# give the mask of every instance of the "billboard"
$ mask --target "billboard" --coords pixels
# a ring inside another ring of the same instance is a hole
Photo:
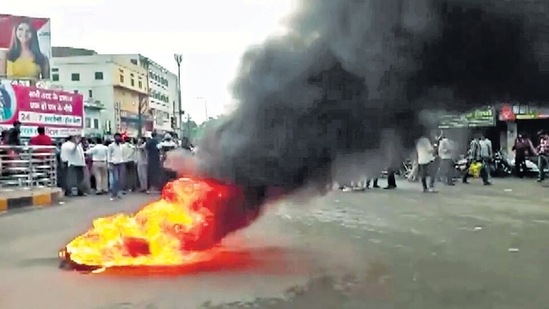
[[[50,62],[52,54],[50,27],[50,20],[47,18],[38,18],[0,14],[0,77],[11,79],[50,79]]]
[[[13,123],[17,120],[21,122],[21,137],[30,137],[36,135],[36,129],[39,125],[45,127],[46,133],[52,137],[65,137],[69,135],[81,135],[83,127],[83,117],[84,111],[83,96],[80,94],[15,85],[5,83],[0,85],[0,130],[5,130],[11,128]]]

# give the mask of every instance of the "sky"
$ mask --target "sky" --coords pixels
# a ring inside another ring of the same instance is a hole
[[[284,18],[290,14],[295,6],[295,0],[158,0],[150,1],[110,0],[28,0],[24,1],[10,1],[2,5],[2,13],[38,17],[46,17],[51,19],[52,46],[66,46],[92,49],[100,53],[140,53],[150,58],[176,74],[177,68],[173,55],[178,53],[183,55],[182,74],[182,99],[183,109],[189,111],[192,119],[200,123],[206,119],[206,109],[209,117],[216,116],[230,110],[232,99],[230,84],[235,77],[239,66],[241,56],[249,46],[259,44],[269,36],[284,31]]]

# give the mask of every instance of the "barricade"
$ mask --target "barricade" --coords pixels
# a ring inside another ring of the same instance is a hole
[[[29,206],[47,206],[51,204],[62,196],[61,189],[57,188],[57,167],[56,150],[54,146],[22,146],[0,145],[0,211],[10,210],[14,208],[19,208]]]

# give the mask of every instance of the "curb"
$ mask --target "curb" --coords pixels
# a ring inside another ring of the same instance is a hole
[[[25,196],[21,196],[10,198],[0,197],[0,212],[32,207],[48,207],[57,204],[64,196],[62,191],[53,189],[49,192],[36,192],[29,191]]]

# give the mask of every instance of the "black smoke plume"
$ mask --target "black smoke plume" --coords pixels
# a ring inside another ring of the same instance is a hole
[[[363,162],[373,161],[380,169],[399,161],[420,135],[425,134],[428,120],[420,116],[425,111],[465,111],[475,107],[506,100],[546,100],[549,96],[549,78],[544,50],[548,50],[549,21],[544,15],[548,8],[547,1],[456,0],[301,0],[298,11],[289,21],[287,35],[269,38],[263,45],[251,48],[243,57],[239,73],[234,83],[234,96],[240,105],[223,125],[200,143],[200,166],[203,171],[216,178],[252,187],[278,186],[291,191],[310,183],[322,184],[328,177],[336,161],[347,158]]]

